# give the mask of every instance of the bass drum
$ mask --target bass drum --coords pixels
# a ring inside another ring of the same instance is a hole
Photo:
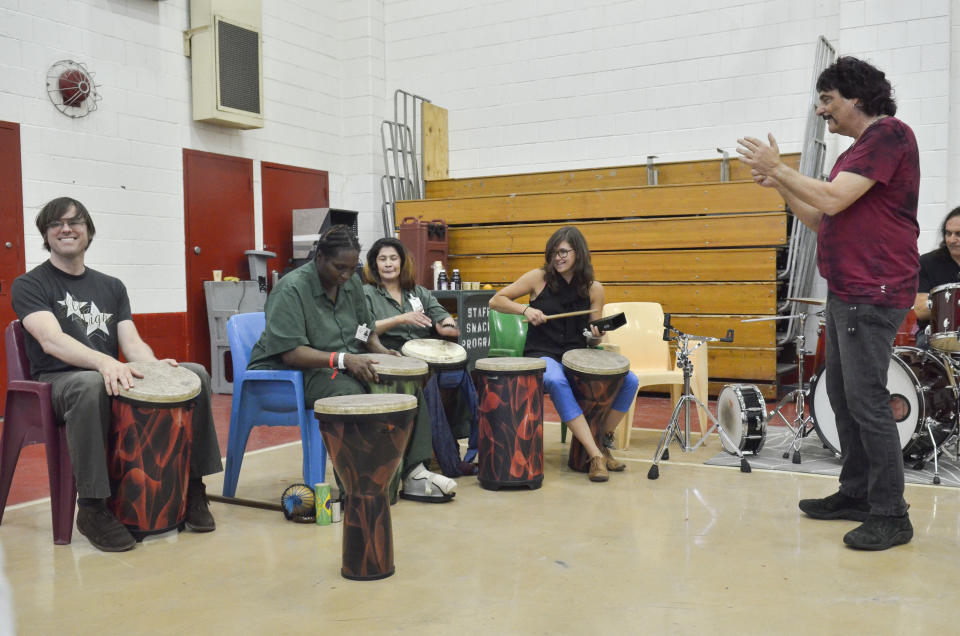
[[[737,451],[752,452],[755,456],[764,446],[767,429],[765,402],[761,392],[755,385],[726,385],[721,391],[717,399],[718,423],[736,447],[730,447],[726,439],[721,436],[721,442],[727,452],[736,456]]]
[[[937,447],[947,440],[956,425],[956,414],[952,380],[939,358],[931,352],[911,347],[895,347],[888,370],[887,389],[890,394],[890,404],[898,430],[905,459],[917,459],[933,449],[924,421],[929,417]],[[810,389],[812,397],[810,404],[815,429],[824,445],[838,455],[842,452],[835,416],[826,389],[826,370],[824,369],[812,380]]]

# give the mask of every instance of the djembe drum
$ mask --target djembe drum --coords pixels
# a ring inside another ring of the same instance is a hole
[[[316,400],[314,410],[329,456],[344,485],[342,562],[341,575],[349,579],[370,580],[388,577],[395,572],[389,499],[387,493],[388,485],[401,460],[411,433],[417,402],[415,396],[389,393],[340,396]]]
[[[574,393],[580,405],[592,435],[599,448],[602,443],[603,427],[604,422],[629,370],[629,360],[624,356],[608,351],[584,348],[567,351],[562,358],[562,362]],[[580,472],[588,472],[590,458],[583,446],[574,435],[570,445],[568,465],[571,469]]]
[[[402,347],[401,351],[403,355],[421,360],[429,365],[431,374],[443,371],[463,370],[467,363],[467,354],[465,349],[459,344],[445,340],[424,338],[409,340]]]
[[[378,381],[369,385],[372,394],[397,393],[419,396],[429,374],[429,366],[421,360],[415,358],[382,354],[364,354],[379,363],[376,366]],[[388,490],[391,504],[397,502],[402,462],[391,480]]]
[[[109,436],[108,465],[112,494],[107,504],[118,520],[130,529],[132,535],[137,538],[182,527],[186,516],[186,499],[192,441],[192,416],[193,404],[201,389],[200,377],[189,370],[160,361],[130,363],[130,367],[143,374],[144,378],[135,378],[133,388],[120,390],[120,394],[112,402],[112,423]]]
[[[525,357],[480,358],[476,363],[479,401],[478,413],[479,483],[484,489],[497,490],[502,487],[523,486],[536,489],[542,485],[543,477],[543,374],[547,365],[542,359]]]

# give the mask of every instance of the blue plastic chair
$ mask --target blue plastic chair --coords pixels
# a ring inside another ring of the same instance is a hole
[[[302,372],[295,370],[247,370],[252,349],[265,329],[265,314],[261,312],[235,314],[227,321],[227,332],[233,364],[233,398],[222,495],[226,497],[235,497],[239,474],[250,432],[254,426],[299,426],[301,431],[304,483],[311,485],[325,481],[326,452],[318,425],[312,412],[305,407]]]

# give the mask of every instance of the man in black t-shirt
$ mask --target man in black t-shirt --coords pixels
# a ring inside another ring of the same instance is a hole
[[[941,225],[941,242],[939,248],[921,255],[918,291],[914,308],[919,321],[918,325],[921,331],[918,335],[919,339],[930,318],[931,312],[927,305],[930,291],[938,286],[948,284],[960,284],[960,205],[948,213]]]
[[[46,204],[35,220],[51,258],[14,281],[12,288],[12,305],[24,328],[25,342],[33,379],[52,384],[52,407],[65,428],[78,496],[77,528],[96,547],[105,551],[125,551],[135,547],[135,539],[107,508],[105,499],[111,495],[106,446],[111,420],[110,396],[117,396],[121,387],[130,388],[138,373],[118,359],[121,352],[129,362],[157,360],[149,346],[141,339],[132,320],[128,295],[122,281],[84,266],[85,253],[96,232],[93,222],[83,203],[63,196]],[[181,366],[199,375],[202,389],[194,407],[186,524],[192,531],[209,532],[216,527],[207,504],[202,476],[223,470],[210,404],[210,378],[203,366],[185,362]],[[167,359],[174,367],[178,362]]]

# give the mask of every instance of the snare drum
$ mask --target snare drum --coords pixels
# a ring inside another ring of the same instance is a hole
[[[947,352],[960,352],[960,338],[957,333],[960,328],[960,283],[951,283],[934,287],[929,294],[929,301],[931,309],[930,324],[932,333],[930,337],[930,344],[933,348]]]
[[[890,404],[898,430],[904,456],[907,460],[920,458],[934,448],[925,424],[929,421],[938,449],[956,428],[957,420],[952,379],[935,353],[910,347],[895,347],[888,370],[887,389],[890,394]],[[834,413],[826,389],[826,370],[811,382],[811,410],[815,428],[824,445],[839,455],[842,451]]]
[[[192,414],[193,404],[201,389],[200,377],[183,367],[175,367],[161,361],[129,363],[130,367],[143,374],[144,378],[135,378],[133,388],[120,390],[120,395],[112,400],[112,423],[109,436],[108,457],[112,496],[108,500],[108,505],[119,521],[128,527],[136,538],[181,527],[186,517],[186,499],[192,441]]]
[[[342,561],[341,575],[348,579],[369,580],[388,577],[395,572],[393,551],[391,515],[387,489],[391,478],[401,461],[409,439],[417,406],[417,398],[404,394],[360,394],[319,399],[314,403],[314,410],[331,461],[344,485]]]
[[[543,374],[546,368],[546,362],[540,358],[518,357],[479,358],[476,363],[479,399],[478,416],[479,438],[479,464],[478,481],[483,488],[494,490],[504,487],[525,486],[532,490],[540,487],[543,480]]]
[[[721,442],[725,450],[730,454],[737,455],[738,451],[751,452],[755,455],[764,447],[767,429],[765,402],[761,392],[755,385],[739,384],[737,385],[727,385],[720,391],[717,401],[718,422],[734,446],[730,446],[727,440],[721,436]]]
[[[562,358],[562,363],[570,378],[570,382],[598,448],[602,444],[603,424],[630,368],[629,360],[624,356],[604,350],[583,348],[567,351]],[[568,465],[571,469],[580,472],[588,472],[590,458],[583,446],[574,435],[570,445]]]

